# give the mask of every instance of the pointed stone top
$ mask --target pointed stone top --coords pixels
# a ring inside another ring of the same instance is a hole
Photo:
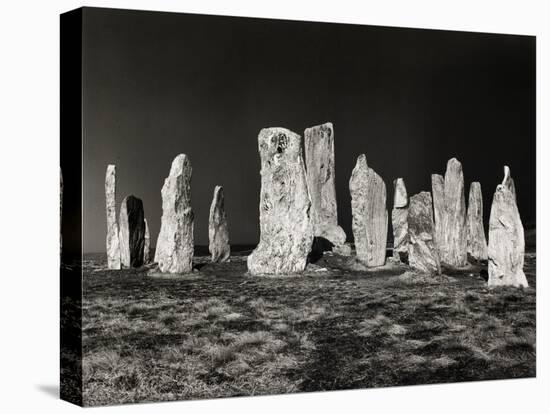
[[[170,174],[170,176],[177,176],[182,174],[184,169],[189,168],[191,167],[189,157],[185,154],[179,154],[179,155],[175,157],[171,165]]]
[[[403,178],[397,178],[394,182],[394,208],[402,208],[406,207],[408,203],[408,199],[406,187]]]
[[[458,171],[462,171],[462,165],[460,161],[456,158],[454,157],[450,159],[449,159],[447,163],[447,171],[453,170]]]
[[[356,164],[356,168],[357,166],[361,167],[368,168],[368,166],[366,156],[365,154],[360,154],[357,159]]]
[[[504,177],[501,186],[505,188],[511,192],[514,196],[515,197],[516,196],[515,185],[514,181],[511,175],[511,171],[509,167],[505,165],[504,168]]]

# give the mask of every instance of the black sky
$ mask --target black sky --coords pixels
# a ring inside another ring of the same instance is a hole
[[[284,126],[302,135],[305,128],[331,120],[335,129],[336,177],[339,220],[351,241],[351,217],[348,181],[358,154],[366,153],[368,164],[380,174],[388,187],[388,208],[392,208],[393,178],[404,177],[409,194],[431,189],[430,173],[444,173],[447,160],[455,155],[463,164],[467,194],[471,181],[481,181],[484,198],[484,214],[487,222],[493,191],[502,178],[504,164],[511,166],[518,194],[518,203],[523,222],[533,226],[535,221],[535,37],[242,18],[88,8],[83,12],[83,78],[84,252],[96,252],[105,250],[104,175],[108,163],[117,164],[118,204],[125,195],[134,194],[143,200],[154,246],[159,231],[161,211],[160,190],[175,155],[186,152],[193,165],[192,202],[195,213],[195,244],[208,244],[208,212],[215,184],[224,185],[231,243],[252,244],[258,241],[259,161],[256,138],[261,127]]]

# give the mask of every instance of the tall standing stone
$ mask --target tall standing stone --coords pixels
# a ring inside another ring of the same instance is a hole
[[[408,246],[409,254],[409,265],[415,270],[432,274],[441,274],[440,260],[437,247],[435,243],[435,228],[433,219],[432,200],[431,196],[429,192],[422,192],[411,197],[408,212],[408,226],[409,242]]]
[[[445,245],[444,218],[445,216],[445,194],[444,189],[445,185],[445,181],[442,175],[436,174],[432,174],[431,177],[434,216],[435,230],[435,242],[440,257],[443,257],[444,253],[443,253]]]
[[[121,205],[119,221],[119,231],[120,253],[121,264],[126,267],[139,267],[143,265],[144,246],[145,238],[145,226],[143,205],[142,200],[132,195],[124,198]]]
[[[144,247],[144,264],[146,264],[150,263],[150,232],[148,223],[147,219],[144,219],[145,225]]]
[[[469,255],[474,259],[480,261],[484,261],[488,259],[488,248],[483,223],[483,201],[482,197],[481,186],[479,182],[472,182],[470,186],[468,207],[467,214],[467,250]]]
[[[368,167],[365,154],[361,154],[358,158],[350,179],[349,186],[351,195],[352,217],[352,228],[354,236],[357,258],[370,267],[383,266],[385,261],[388,225],[388,215],[386,207],[386,187],[381,177],[372,169]]]
[[[190,193],[190,188],[192,169],[189,158],[184,154],[179,154],[172,163],[169,175],[165,180],[162,190],[162,211],[161,226],[156,246],[155,259],[162,273],[188,273],[192,271],[192,263],[194,251],[194,238],[193,234],[194,224],[194,214],[191,206]]]
[[[259,151],[261,162],[261,188],[259,208],[260,224],[260,242],[247,260],[248,271],[254,275],[267,275],[300,273],[305,269],[307,257],[311,249],[313,238],[313,229],[311,221],[311,206],[302,154],[302,143],[299,135],[285,128],[266,128],[261,130],[258,137]]]
[[[462,267],[467,265],[467,243],[466,220],[466,208],[464,190],[464,179],[461,163],[455,158],[448,160],[445,176],[444,195],[445,193],[444,234],[444,244],[443,255],[441,258],[442,262],[453,267]]]
[[[394,179],[394,199],[392,213],[393,243],[393,257],[401,261],[406,262],[408,261],[408,225],[407,221],[408,213],[408,199],[406,187],[403,178]]]
[[[108,165],[106,172],[105,181],[106,210],[107,228],[106,244],[107,258],[107,264],[109,269],[121,269],[121,255],[119,237],[119,230],[116,213],[116,165]]]
[[[496,189],[493,199],[489,222],[488,269],[489,277],[488,286],[518,286],[528,287],[528,282],[523,271],[525,243],[524,236],[524,230],[516,203],[515,188],[510,185],[511,179],[509,170],[506,166],[504,180]]]
[[[212,262],[226,262],[230,257],[230,249],[228,227],[224,201],[224,192],[222,186],[216,186],[214,190],[213,198],[210,209],[209,220],[209,250],[211,254],[211,258]]]
[[[343,246],[346,240],[346,235],[343,229],[338,225],[335,180],[334,130],[331,122],[307,128],[304,133],[307,182],[312,204],[311,209],[311,218],[315,237],[321,237],[329,241],[335,246]]]

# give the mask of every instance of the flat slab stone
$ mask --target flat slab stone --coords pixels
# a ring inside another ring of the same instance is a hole
[[[143,259],[145,235],[145,226],[143,205],[142,200],[132,195],[123,199],[121,206],[119,222],[119,236],[121,259],[121,264],[126,267],[139,267],[144,264]]]
[[[516,202],[515,187],[510,186],[510,172],[507,168],[503,182],[497,186],[493,199],[489,222],[488,269],[488,287],[503,286],[527,287],[528,283],[523,270],[525,247],[524,231]]]
[[[488,249],[483,222],[483,200],[480,182],[472,182],[470,186],[468,207],[467,214],[467,250],[469,255],[474,259],[478,261],[486,261],[488,258]]]
[[[441,274],[441,266],[437,247],[435,244],[435,228],[433,218],[432,199],[429,192],[422,192],[411,197],[409,202],[408,217],[409,247],[409,263],[410,267],[417,271],[432,274]]]
[[[304,133],[305,149],[306,175],[312,205],[311,212],[312,223],[315,237],[323,237],[336,246],[342,246],[346,240],[346,235],[344,231],[338,224],[335,179],[334,132],[332,123],[328,122],[324,124],[307,128]]]
[[[433,206],[434,212],[435,234],[435,241],[440,257],[442,257],[445,246],[444,220],[445,212],[445,194],[444,190],[445,184],[444,176],[437,174],[431,174]]]
[[[388,225],[388,215],[386,207],[386,187],[381,177],[372,169],[368,167],[365,154],[361,154],[358,158],[350,179],[349,185],[351,197],[352,215],[352,228],[354,236],[357,259],[370,267],[382,266],[385,262]]]
[[[407,263],[408,261],[408,224],[407,220],[408,214],[408,199],[406,187],[403,178],[394,179],[394,205],[392,211],[393,246],[393,257],[398,260]]]
[[[311,219],[311,203],[308,190],[304,163],[302,157],[302,143],[299,135],[285,128],[265,128],[260,131],[258,138],[259,151],[261,162],[261,186],[259,210],[260,222],[260,242],[254,251],[248,256],[247,263],[248,271],[253,275],[279,275],[300,273],[305,270],[308,255],[311,250],[313,239],[313,227]]]
[[[190,159],[184,154],[179,154],[172,163],[169,175],[165,180],[161,191],[162,199],[162,209],[161,226],[156,246],[155,260],[158,264],[161,273],[188,273],[192,271],[192,263],[194,252],[194,215],[191,205],[191,183],[192,169]]]
[[[119,239],[119,229],[117,221],[116,208],[116,165],[108,165],[106,172],[105,181],[106,212],[107,230],[106,241],[107,263],[108,269],[121,269],[121,255]]]
[[[230,254],[230,249],[228,229],[227,218],[225,208],[223,187],[217,185],[214,190],[213,198],[210,209],[209,220],[209,250],[212,262],[225,262],[229,260]]]

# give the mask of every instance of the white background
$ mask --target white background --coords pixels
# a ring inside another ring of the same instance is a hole
[[[545,281],[549,271],[547,250],[548,219],[549,145],[548,138],[550,67],[550,13],[544,1],[469,1],[360,1],[335,0],[325,3],[318,1],[280,0],[269,2],[239,0],[217,1],[212,0],[174,1],[165,0],[103,1],[4,1],[0,8],[0,209],[0,411],[7,413],[21,412],[60,413],[76,411],[76,407],[58,400],[59,311],[58,241],[59,163],[59,14],[82,5],[322,21],[412,27],[527,34],[537,35],[537,208],[538,214],[537,349],[537,379],[517,380],[306,394],[296,395],[137,405],[101,408],[109,412],[239,412],[269,413],[292,412],[392,412],[400,410],[409,413],[525,413],[550,412],[550,399],[548,321],[548,302],[550,284]]]

